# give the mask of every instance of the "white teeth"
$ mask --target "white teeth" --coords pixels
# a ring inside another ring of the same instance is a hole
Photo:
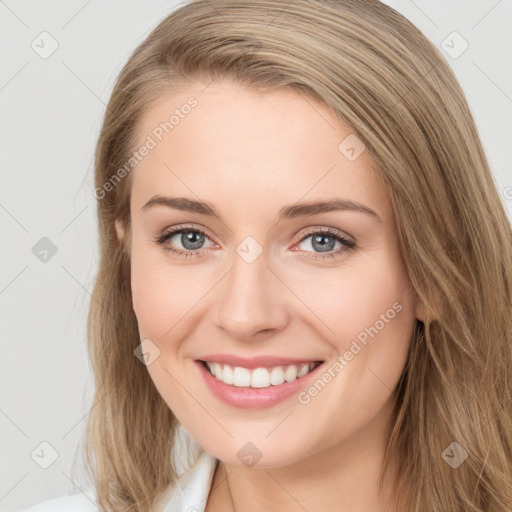
[[[254,388],[262,388],[271,386],[270,379],[270,375],[268,371],[264,368],[257,368],[252,371],[250,385]]]
[[[218,376],[222,375],[222,367],[217,363],[213,363],[212,366],[212,372],[214,376]]]
[[[270,373],[270,383],[273,385],[279,385],[283,383],[284,383],[285,379],[284,374],[282,367],[278,366],[273,368]]]
[[[248,369],[240,367],[235,367],[233,371],[233,385],[240,387],[246,387],[250,386],[251,382],[251,373]],[[223,380],[223,375],[217,376],[218,380]]]
[[[285,382],[291,382],[305,375],[318,365],[314,362],[294,365],[282,366],[277,366],[269,369],[261,367],[252,370],[241,367],[234,367],[224,364],[205,362],[211,373],[219,380],[227,384],[239,387],[243,387],[264,388],[282,384]]]
[[[225,365],[223,370],[222,377],[223,382],[227,384],[233,385],[234,381],[234,375],[233,368],[227,365]]]
[[[290,365],[286,370],[284,374],[285,379],[287,382],[291,382],[297,378],[298,371],[296,366],[294,365]]]
[[[297,377],[300,377],[310,372],[310,365],[308,364],[303,364],[297,374]]]

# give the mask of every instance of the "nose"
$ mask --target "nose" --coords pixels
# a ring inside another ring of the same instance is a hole
[[[254,261],[249,263],[236,253],[233,259],[233,266],[218,287],[218,293],[215,308],[214,320],[217,326],[236,339],[248,341],[265,338],[284,328],[289,322],[290,309],[288,303],[290,292],[274,270],[269,267],[267,259],[264,252]]]

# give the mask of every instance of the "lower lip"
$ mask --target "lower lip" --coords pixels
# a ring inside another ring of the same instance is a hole
[[[323,362],[307,374],[291,382],[285,382],[279,385],[274,385],[264,388],[240,387],[226,384],[214,377],[203,362],[196,360],[195,362],[203,379],[208,387],[214,395],[227,404],[238,408],[247,409],[256,409],[270,407],[282,401],[299,392],[310,380],[316,376],[317,372],[323,366]]]

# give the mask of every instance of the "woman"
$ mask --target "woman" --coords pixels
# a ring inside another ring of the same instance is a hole
[[[379,1],[198,0],[184,5],[161,22],[134,53],[120,74],[109,102],[96,153],[95,196],[98,200],[101,258],[89,318],[90,354],[95,373],[96,393],[87,428],[87,463],[93,478],[96,504],[82,495],[53,501],[51,509],[197,511],[318,510],[506,512],[512,510],[512,343],[512,234],[463,92],[437,49],[405,18]],[[179,475],[175,465],[178,425],[201,447],[187,472]]]

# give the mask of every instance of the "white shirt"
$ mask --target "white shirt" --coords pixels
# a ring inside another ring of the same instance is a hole
[[[153,509],[156,512],[204,512],[213,477],[214,471],[218,460],[207,452],[203,451],[192,466],[184,473],[179,476],[176,485],[171,484]],[[18,512],[99,512],[98,506],[95,502],[96,496],[94,489],[88,488],[84,493],[69,495],[58,498],[43,501],[29,508],[24,509]]]

